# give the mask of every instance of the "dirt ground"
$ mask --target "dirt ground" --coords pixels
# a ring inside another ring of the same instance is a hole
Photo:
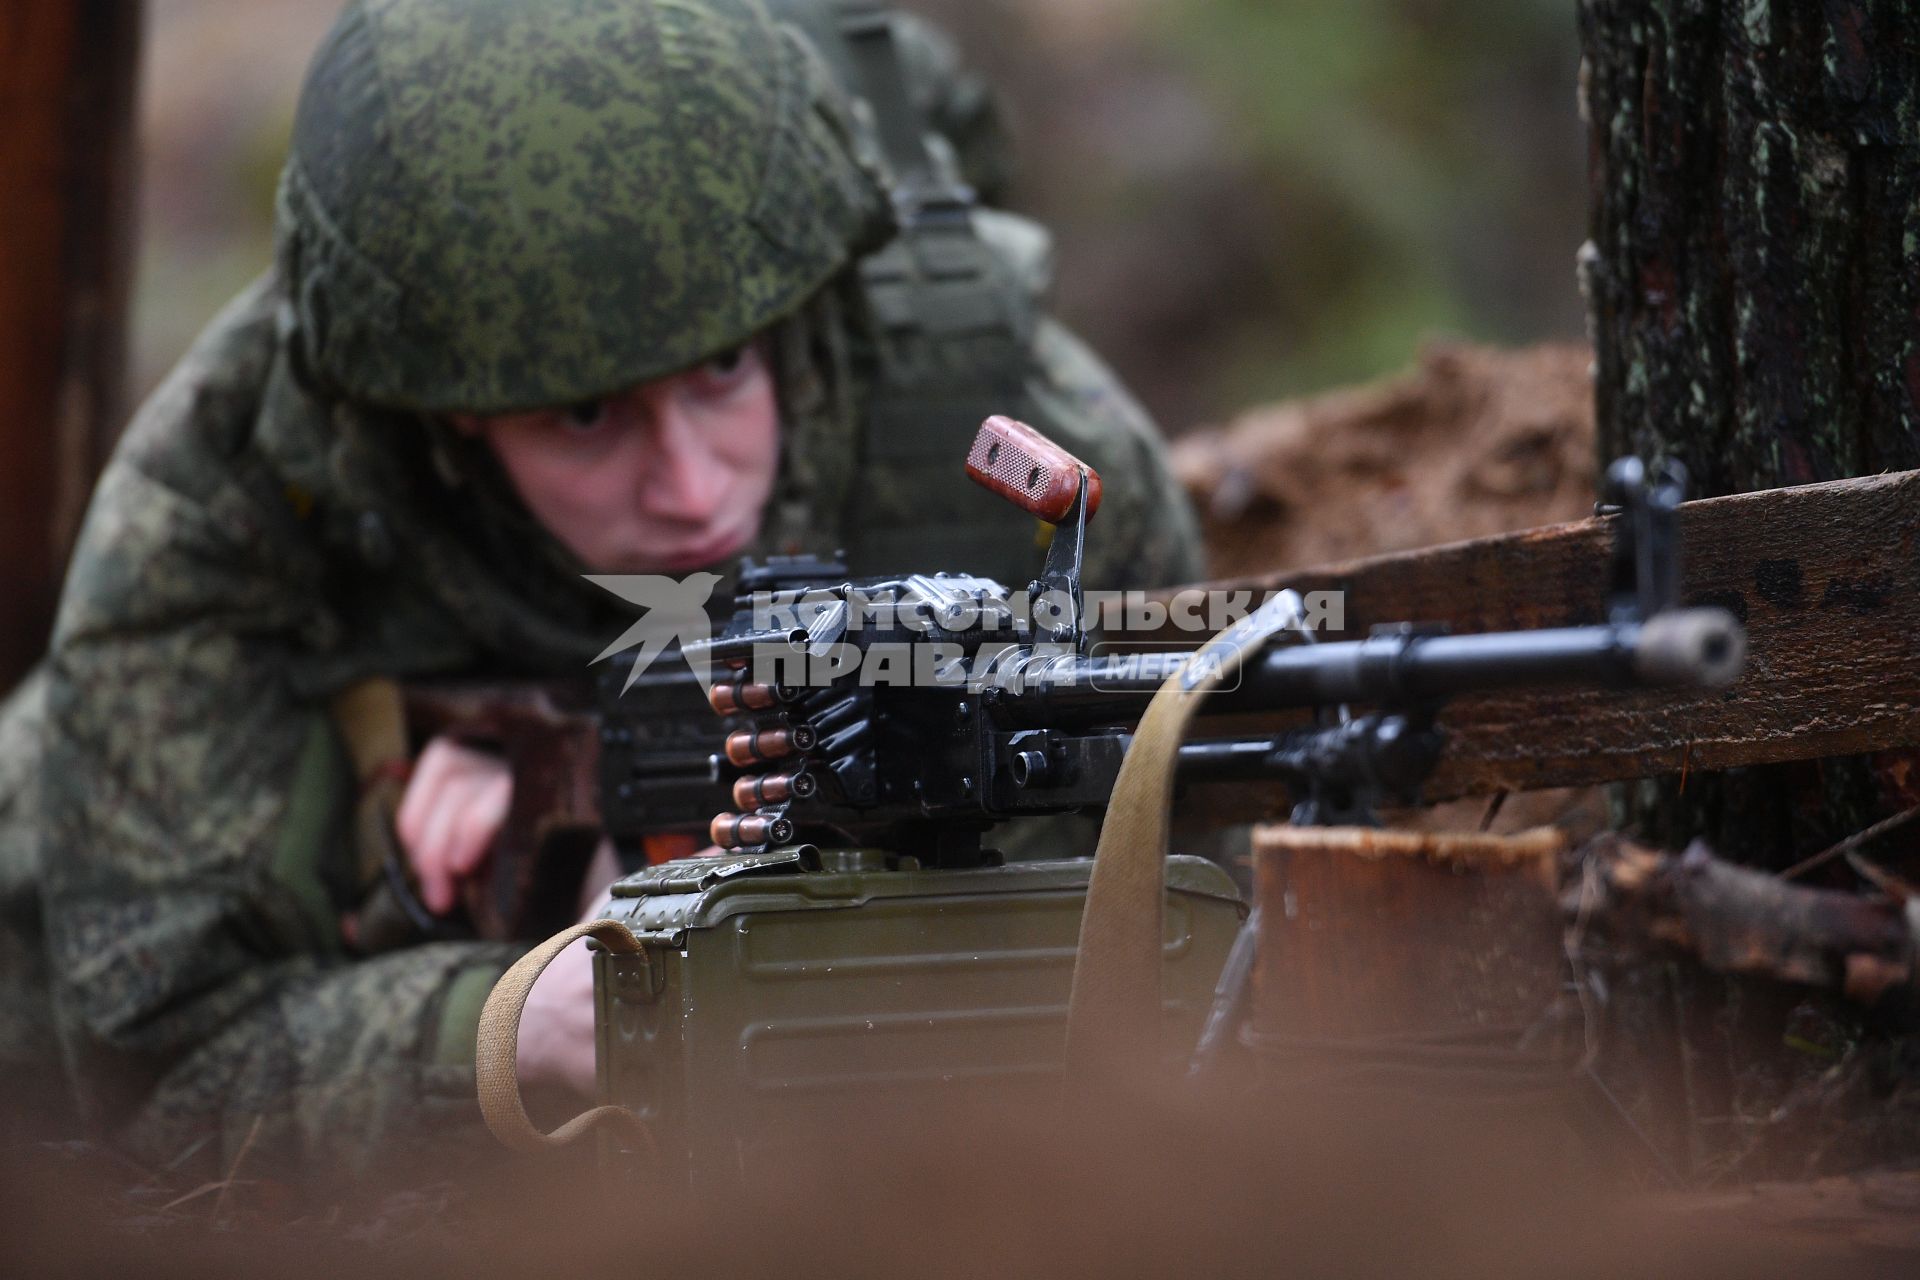
[[[1174,449],[1175,468],[1201,515],[1213,577],[1232,577],[1352,559],[1584,518],[1591,514],[1597,469],[1589,350],[1580,344],[1551,344],[1512,350],[1437,341],[1424,347],[1413,370],[1374,384],[1254,409],[1226,425],[1189,434]]]
[[[1349,560],[1587,518],[1592,513],[1597,469],[1589,349],[1563,342],[1511,350],[1432,341],[1409,371],[1373,384],[1249,410],[1229,424],[1192,433],[1175,444],[1174,465],[1201,518],[1213,578],[1232,578]],[[1472,800],[1390,816],[1395,825],[1442,832],[1486,828],[1505,834],[1551,823],[1581,841],[1608,826],[1603,790],[1547,791],[1505,798],[1490,818],[1488,801]]]

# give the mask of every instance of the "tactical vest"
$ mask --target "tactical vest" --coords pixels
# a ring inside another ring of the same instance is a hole
[[[850,570],[860,576],[954,568],[1022,586],[1038,568],[1035,521],[963,480],[962,461],[983,419],[996,413],[1025,413],[1025,388],[1033,367],[1033,340],[1048,248],[1044,230],[1014,216],[983,209],[960,177],[951,147],[936,133],[913,98],[890,7],[870,0],[844,0],[832,7],[838,46],[825,52],[870,109],[872,129],[891,174],[899,235],[857,265],[877,352],[877,371],[861,430],[856,485],[844,534]],[[802,24],[818,37],[820,21]]]

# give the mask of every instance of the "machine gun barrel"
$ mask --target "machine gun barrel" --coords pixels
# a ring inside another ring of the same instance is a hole
[[[1457,696],[1508,689],[1568,685],[1607,689],[1724,685],[1739,675],[1744,659],[1744,632],[1734,617],[1722,608],[1672,610],[1649,619],[1592,626],[1458,636],[1397,630],[1358,641],[1277,645],[1246,664],[1237,683],[1217,696],[1212,711],[1233,712],[1348,703],[1403,705],[1436,704]],[[1055,715],[1128,717],[1138,711],[1166,678],[1165,669],[1132,656],[1063,660],[1040,666],[1004,694],[1018,718],[1045,720]]]
[[[1722,685],[1737,677],[1743,657],[1743,633],[1733,616],[1722,608],[1672,611],[1641,622],[1465,636],[1389,634],[1351,643],[1276,648],[1247,670],[1241,694],[1250,704],[1262,707],[1353,702],[1410,704],[1436,702],[1471,693],[1560,685],[1608,689]]]

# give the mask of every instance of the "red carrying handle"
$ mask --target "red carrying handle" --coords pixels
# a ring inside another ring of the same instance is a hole
[[[1009,417],[993,416],[984,422],[969,452],[965,470],[971,479],[1046,523],[1058,525],[1068,517],[1079,490],[1080,475],[1087,478],[1086,518],[1091,521],[1099,506],[1103,490],[1097,473],[1032,427]]]

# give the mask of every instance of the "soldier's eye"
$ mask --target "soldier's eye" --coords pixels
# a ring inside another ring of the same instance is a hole
[[[605,415],[605,403],[599,400],[588,400],[569,406],[565,412],[565,421],[572,428],[583,431],[591,430],[601,425]]]
[[[744,347],[736,347],[716,355],[707,362],[707,371],[712,375],[723,378],[731,376],[739,371],[744,360],[745,351]]]

